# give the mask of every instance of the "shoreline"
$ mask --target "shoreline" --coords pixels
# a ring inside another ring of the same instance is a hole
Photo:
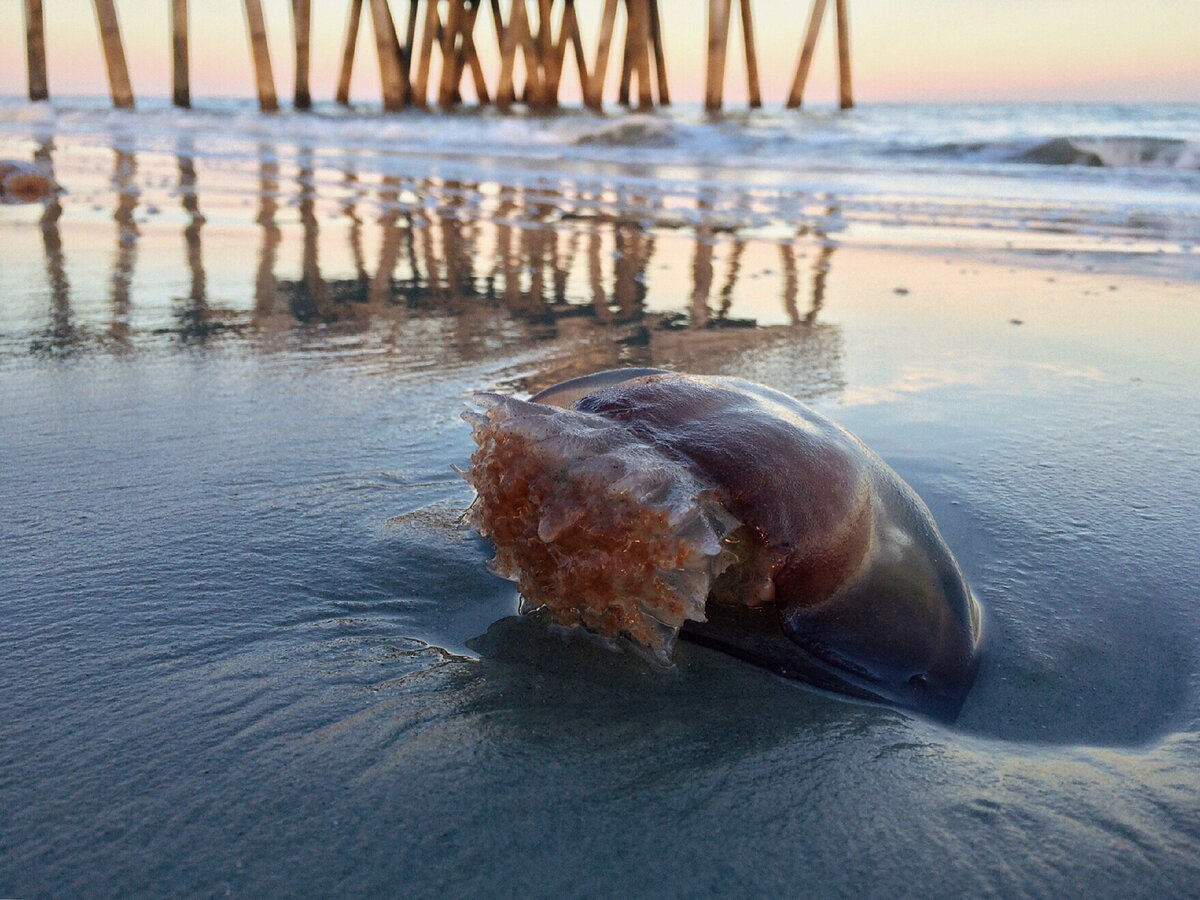
[[[0,134],[0,157],[44,155],[67,191],[49,204],[0,205],[0,496],[0,632],[0,693],[9,703],[0,787],[0,894],[423,894],[634,893],[659,883],[699,896],[737,884],[758,895],[789,895],[798,884],[841,894],[1185,893],[1200,877],[1200,693],[1195,509],[1200,508],[1200,316],[1196,213],[1187,172],[988,168],[951,161],[943,173],[851,160],[839,172],[848,196],[799,164],[758,179],[737,177],[753,148],[737,134],[715,160],[719,129],[700,128],[620,163],[621,148],[555,147],[567,164],[510,170],[465,148],[426,160],[413,144],[390,156],[356,150],[351,140],[306,146],[256,136],[117,135],[87,119],[87,134]],[[460,415],[478,389],[528,394],[568,377],[615,366],[651,366],[756,380],[810,403],[855,433],[920,494],[984,609],[985,657],[958,722],[950,727],[807,689],[701,647],[681,647],[668,673],[517,616],[515,586],[488,573],[486,542],[455,529],[472,491],[456,474],[475,448]]]

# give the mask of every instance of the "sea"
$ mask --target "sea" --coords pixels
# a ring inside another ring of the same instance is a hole
[[[0,99],[0,157],[39,164],[63,189],[44,201],[0,208],[0,896],[654,896],[1191,896],[1200,889],[1200,104],[881,105],[707,114],[688,104],[650,112],[380,111],[369,105],[261,115],[249,100],[203,101],[189,111],[149,98],[127,112],[96,98]],[[459,525],[472,491],[456,473],[475,449],[461,415],[479,389],[525,396],[565,378],[624,365],[748,378],[794,395],[853,430],[925,499],[984,610],[982,667],[957,721],[949,724],[815,690],[708,649],[681,642],[670,669],[550,628],[542,615],[517,616],[516,586],[488,573],[489,544]]]

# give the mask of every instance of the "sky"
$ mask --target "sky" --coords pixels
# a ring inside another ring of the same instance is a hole
[[[1200,0],[906,0],[848,0],[854,90],[856,102],[1059,101],[1200,102]],[[191,0],[192,100],[200,105],[206,97],[253,96],[254,84],[242,0]],[[108,88],[92,0],[44,0],[50,95],[107,94]],[[788,93],[811,7],[810,0],[752,0],[763,100],[768,105],[781,105]],[[167,96],[170,92],[169,0],[116,0],[135,96]],[[661,0],[672,100],[697,101],[703,97],[706,0]],[[312,90],[316,100],[333,98],[350,0],[313,0]],[[26,89],[23,0],[0,0],[0,67],[0,95],[23,95]],[[277,91],[284,102],[290,97],[294,68],[289,0],[263,0]],[[830,0],[805,98],[812,105],[832,103],[837,98],[833,6]],[[378,100],[379,80],[369,16],[365,9],[351,93],[355,101]],[[727,109],[746,103],[746,80],[739,25],[731,32],[725,95]],[[604,0],[576,0],[590,62]],[[488,11],[484,10],[476,30],[486,70],[494,73],[497,54]],[[580,92],[570,62],[561,93],[565,102],[577,101]],[[615,98],[619,54],[613,53],[606,99]],[[393,13],[402,21],[409,3],[392,0]]]

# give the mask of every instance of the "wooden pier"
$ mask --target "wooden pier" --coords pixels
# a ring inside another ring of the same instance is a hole
[[[665,22],[657,0],[604,0],[597,26],[594,56],[586,57],[585,25],[573,0],[452,0],[368,0],[370,26],[374,34],[384,111],[436,105],[445,109],[462,103],[462,84],[469,74],[478,104],[508,108],[519,102],[534,112],[557,108],[568,52],[573,59],[585,107],[600,111],[611,88],[610,67],[614,74],[618,104],[644,109],[671,104],[664,49]],[[741,24],[749,106],[763,105],[751,0],[708,0],[704,107],[712,113],[723,109],[727,50],[735,17]],[[114,0],[93,0],[112,100],[115,107],[132,108],[135,102]],[[243,0],[257,96],[263,112],[279,108],[261,0]],[[36,101],[49,98],[43,0],[24,0],[29,98]],[[191,106],[187,0],[170,0],[173,104]],[[311,108],[310,71],[311,0],[291,0],[295,61],[294,109]],[[813,0],[786,106],[801,107],[818,34],[825,18],[826,0]],[[335,101],[347,104],[365,0],[350,0]],[[853,107],[847,0],[835,0],[840,107]],[[495,72],[486,72],[478,50],[480,40],[494,42],[500,56]],[[440,63],[440,78],[431,85],[434,61]],[[393,14],[397,7],[404,13],[402,30]],[[615,46],[621,63],[609,67]]]

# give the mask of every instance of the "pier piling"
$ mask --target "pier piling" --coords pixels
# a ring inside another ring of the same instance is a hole
[[[787,108],[797,108],[802,105],[805,86],[826,6],[826,0],[814,0],[811,13],[795,75],[786,104]],[[835,0],[838,64],[839,105],[843,110],[854,106],[851,80],[848,10],[846,0]]]
[[[663,47],[662,25],[659,7],[657,0],[652,0],[649,4],[649,23],[653,54],[655,62],[656,80],[660,106],[670,106],[670,99],[668,87],[666,63]]]
[[[623,105],[644,109],[671,104],[664,47],[665,27],[658,0],[602,0],[594,58],[589,67],[584,34],[575,0],[490,0],[490,24],[500,54],[493,89],[480,55],[477,25],[486,0],[409,0],[403,44],[392,11],[393,2],[404,6],[405,0],[348,0],[347,27],[336,85],[335,102],[349,105],[351,79],[365,4],[369,9],[378,57],[383,108],[387,111],[428,104],[434,57],[440,57],[435,102],[444,108],[462,103],[462,80],[469,72],[477,103],[508,108],[519,101],[535,111],[556,108],[568,52],[573,52],[584,106],[602,110],[614,41],[622,40],[616,100]],[[704,105],[709,112],[722,110],[732,19],[740,18],[750,108],[763,104],[751,0],[707,0]],[[114,0],[93,0],[114,107],[133,107],[134,101]],[[243,0],[259,105],[264,112],[279,109],[261,0]],[[312,0],[290,0],[295,59],[293,105],[298,111],[312,108],[311,80]],[[170,0],[172,99],[175,107],[190,107],[188,0]],[[43,0],[24,0],[29,99],[48,100]],[[800,107],[828,0],[814,0],[786,106]],[[840,107],[853,107],[849,38],[848,0],[834,0]],[[625,29],[622,37],[616,35],[619,17]]]
[[[589,83],[585,93],[585,105],[597,111],[602,108],[603,87],[606,76],[614,27],[619,0],[605,0],[605,5],[602,13],[599,38],[597,46],[596,59],[590,75]]]
[[[394,22],[386,0],[370,0],[370,9],[381,78],[383,106],[386,111],[393,111],[401,109],[410,101],[410,88],[406,66],[402,66],[402,55]]]
[[[295,76],[293,105],[295,109],[311,109],[312,103],[309,82],[310,58],[310,35],[311,31],[310,18],[311,7],[310,0],[292,0],[292,17],[295,47]]]
[[[335,101],[342,105],[349,105],[349,89],[358,34],[360,27],[363,0],[351,0],[348,16],[347,31],[335,97]]]
[[[705,109],[711,112],[719,111],[722,107],[728,36],[728,30],[731,8],[731,0],[709,0],[708,16]]]
[[[747,69],[749,104],[751,108],[761,108],[762,104],[751,5],[751,0],[740,0],[740,6],[745,58]]]
[[[172,90],[173,104],[177,107],[190,108],[188,20],[187,0],[172,0],[171,7],[172,51]]]
[[[264,111],[278,111],[278,102],[274,84],[273,73],[267,43],[264,17],[260,0],[244,0],[256,82],[256,86],[260,109]]]
[[[722,109],[729,32],[733,13],[731,0],[709,0],[706,75],[705,107],[708,112],[716,112]],[[739,0],[738,11],[741,21],[747,73],[748,98],[750,107],[757,108],[762,106],[757,59],[750,0]]]
[[[112,99],[114,106],[120,108],[131,108],[135,105],[126,64],[117,16],[113,0],[95,0],[94,5],[97,17]]]
[[[826,0],[814,0],[810,17],[792,86],[786,104],[787,108],[797,108],[802,105],[805,86],[810,69],[815,46],[826,4]]]
[[[847,0],[835,0],[836,9],[837,41],[839,65],[839,108],[846,109],[853,107],[853,101],[851,81],[848,14],[846,4]]]
[[[25,8],[28,88],[29,101],[43,101],[48,99],[48,87],[45,50],[43,13],[41,0],[25,0]]]

